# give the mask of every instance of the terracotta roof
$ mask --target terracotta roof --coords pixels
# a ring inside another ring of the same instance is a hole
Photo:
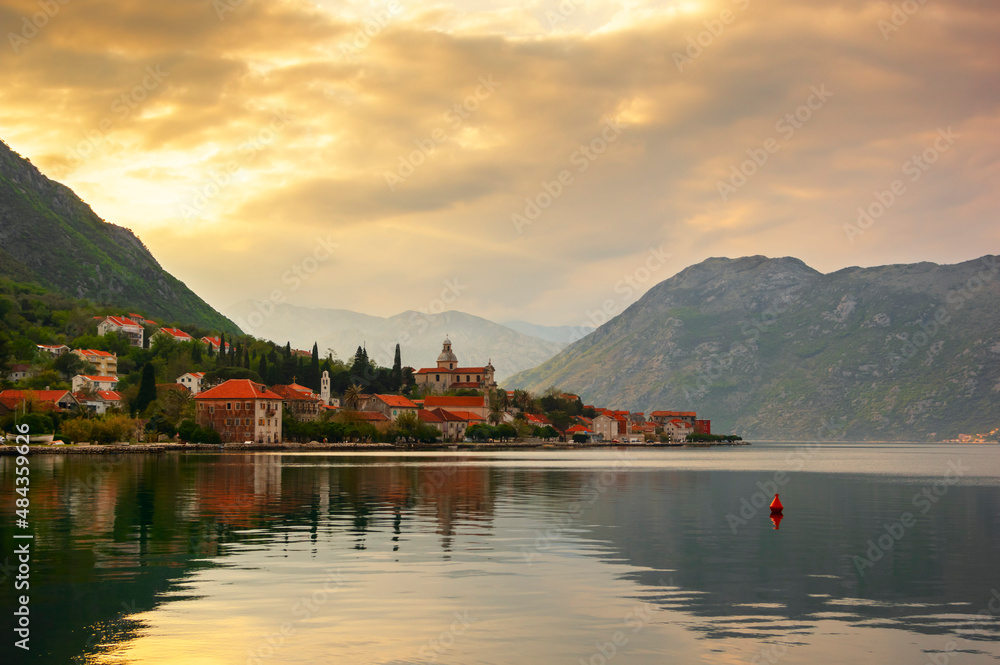
[[[592,431],[580,425],[576,425],[571,427],[566,430],[567,433],[592,433]]]
[[[525,414],[526,421],[530,423],[538,424],[542,424],[546,425],[551,424],[550,422],[546,417],[533,414]]]
[[[54,403],[60,401],[65,395],[70,394],[68,390],[23,390],[9,389],[0,392],[0,398],[14,399],[16,400],[33,399],[42,402],[50,402]]]
[[[377,394],[373,396],[391,407],[406,408],[417,408],[417,405],[407,398],[399,395],[385,395]]]
[[[194,399],[198,400],[215,399],[264,399],[281,400],[281,396],[267,389],[261,384],[257,384],[248,379],[232,379],[208,390],[195,395]]]
[[[283,398],[288,400],[313,401],[320,399],[308,388],[295,383],[286,385],[275,385],[271,387],[271,390],[279,395]]]
[[[164,333],[170,335],[175,338],[185,340],[193,340],[193,338],[187,333],[177,328],[165,327],[161,327],[158,332]]]
[[[435,396],[431,395],[425,397],[424,404],[429,409],[437,407],[447,408],[474,407],[483,407],[485,404],[484,397],[480,396]]]
[[[471,422],[485,422],[485,419],[473,413],[468,411],[456,410],[451,410],[447,412],[455,416],[464,421]]]
[[[136,327],[141,328],[141,325],[134,321],[126,317],[112,316],[107,316],[104,320],[109,321],[114,325],[118,327]]]
[[[417,412],[418,419],[422,422],[429,423],[439,423],[444,422],[444,419],[435,413],[424,409],[419,409]]]
[[[101,397],[104,401],[121,401],[122,397],[121,394],[115,391],[97,391],[97,395]]]
[[[432,410],[432,412],[444,421],[453,422],[466,422],[466,420],[457,414],[442,408],[437,408]]]
[[[93,356],[115,358],[116,356],[112,353],[104,351],[93,349],[77,349],[76,352],[82,354],[86,356]]]
[[[390,419],[380,412],[371,412],[357,411],[352,413],[354,417],[355,415],[358,419],[368,421],[387,421]]]
[[[650,413],[650,417],[668,417],[672,418],[679,417],[696,417],[696,412],[663,411],[655,411]]]
[[[120,380],[116,377],[107,376],[91,375],[77,375],[87,379],[93,382],[117,382]]]

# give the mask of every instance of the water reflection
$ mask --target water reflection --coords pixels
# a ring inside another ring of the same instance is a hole
[[[764,510],[738,525],[727,519],[762,481],[760,454],[744,458],[747,469],[712,468],[714,452],[682,469],[669,451],[619,464],[613,453],[555,459],[477,455],[409,456],[276,455],[33,456],[31,513],[36,536],[32,591],[32,652],[26,656],[3,644],[4,662],[176,663],[325,662],[601,662],[611,651],[623,662],[829,662],[831,649],[864,662],[925,662],[928,653],[961,654],[963,663],[997,660],[1000,577],[995,561],[1000,548],[1000,489],[994,476],[964,479],[924,513],[914,499],[934,479],[915,474],[799,473],[782,490],[785,522]],[[895,521],[908,510],[915,523],[870,565],[857,564]],[[0,459],[0,483],[12,483],[13,464]],[[13,605],[11,584],[3,585],[4,608]],[[4,493],[0,505],[13,515],[13,497]],[[11,542],[11,528],[2,526],[3,542]]]

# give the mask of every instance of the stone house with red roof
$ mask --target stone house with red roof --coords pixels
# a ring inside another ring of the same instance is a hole
[[[285,401],[285,407],[296,421],[303,422],[311,422],[316,421],[323,410],[324,405],[321,397],[317,395],[309,388],[293,382],[293,384],[281,385],[275,385],[271,387],[272,391],[280,396]]]
[[[416,413],[419,408],[416,404],[407,398],[399,395],[377,394],[373,394],[366,402],[363,410],[380,412],[391,420],[395,421],[398,416],[404,413]]]
[[[428,395],[424,400],[423,407],[428,410],[433,410],[437,408],[445,409],[449,411],[465,411],[470,412],[485,420],[488,417],[489,407],[486,396],[454,396]]]
[[[196,421],[199,426],[212,428],[219,433],[224,442],[254,441],[260,443],[279,443],[282,439],[282,396],[248,379],[232,379],[194,396],[196,407]]]

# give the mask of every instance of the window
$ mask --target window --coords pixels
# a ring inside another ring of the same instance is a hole
[[[226,405],[227,410],[232,410],[232,404],[231,402],[227,402],[227,407]]]
[[[231,425],[231,420],[227,418],[225,421],[225,425],[227,426]]]
[[[211,405],[207,408],[209,408],[209,412],[210,414],[214,414],[214,405]]]
[[[260,418],[258,422],[259,426],[264,426],[265,423],[263,418]]]
[[[246,409],[248,410],[252,410],[252,403],[248,402],[247,404],[246,402]]]
[[[435,376],[435,381],[438,382],[440,381],[440,376],[441,375],[437,374]]]
[[[479,382],[481,381],[481,376],[479,375],[476,376],[476,381]]]

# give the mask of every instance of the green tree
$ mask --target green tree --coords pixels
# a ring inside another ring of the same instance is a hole
[[[137,396],[132,405],[132,412],[140,414],[144,412],[148,405],[156,399],[156,389],[155,370],[152,363],[147,362],[144,366]]]
[[[399,344],[397,342],[395,349],[394,360],[391,375],[391,389],[398,392],[402,388],[403,382],[403,377],[401,359],[401,349]]]

